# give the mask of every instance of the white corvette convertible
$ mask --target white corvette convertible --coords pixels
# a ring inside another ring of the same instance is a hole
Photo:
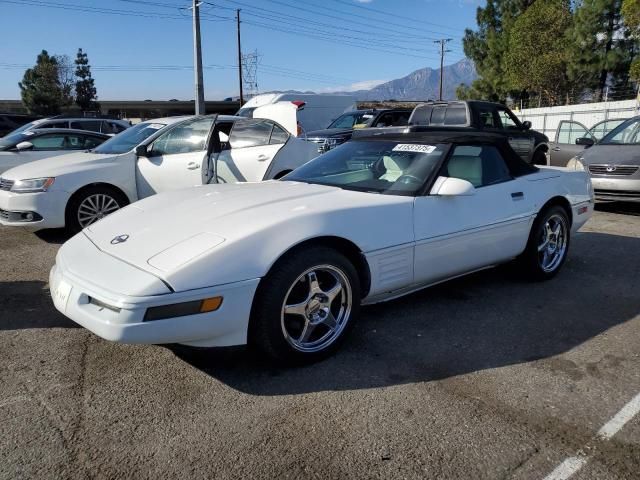
[[[593,210],[593,194],[587,173],[557,168],[538,168],[525,164],[502,137],[483,134],[435,132],[358,138],[302,166],[281,180],[257,183],[203,186],[159,194],[130,206],[94,224],[67,242],[60,250],[49,279],[55,306],[70,318],[105,339],[129,343],[179,343],[197,346],[225,346],[251,343],[277,359],[291,362],[316,360],[334,351],[358,318],[360,304],[381,302],[460,275],[516,259],[531,278],[548,279],[558,272],[567,256],[571,235],[587,221]]]

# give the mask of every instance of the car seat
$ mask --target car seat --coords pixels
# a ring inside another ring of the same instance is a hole
[[[381,180],[385,180],[391,182],[395,182],[399,177],[403,175],[405,170],[411,165],[412,159],[406,156],[399,155],[395,157],[387,156],[383,156],[383,164],[385,168],[386,172],[380,177]]]
[[[452,156],[447,164],[448,176],[469,181],[474,187],[482,186],[482,159],[478,156]]]

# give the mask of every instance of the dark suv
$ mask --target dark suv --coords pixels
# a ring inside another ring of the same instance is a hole
[[[531,123],[527,121],[521,122],[511,110],[502,104],[483,101],[444,101],[440,102],[426,102],[415,107],[409,119],[409,128],[404,131],[418,131],[432,127],[459,127],[501,134],[507,136],[511,147],[527,162],[537,165],[547,165],[547,154],[549,150],[549,140],[546,135],[531,129]]]
[[[399,109],[374,109],[350,111],[343,114],[333,121],[326,129],[306,132],[307,140],[318,144],[318,151],[323,152],[327,151],[334,147],[343,143],[350,139],[355,129],[383,127],[401,127],[407,125],[413,109]]]

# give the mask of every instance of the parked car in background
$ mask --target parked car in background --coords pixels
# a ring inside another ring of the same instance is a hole
[[[595,191],[596,199],[600,200],[640,202],[640,115],[625,121],[606,135],[597,144],[587,145],[591,139],[585,138],[586,148],[568,162],[567,167],[577,170],[585,170],[590,174],[593,187]]]
[[[0,179],[0,224],[8,226],[21,226],[33,229],[66,227],[71,231],[78,231],[126,205],[159,192],[205,184],[209,182],[230,183],[241,181],[256,181],[283,176],[317,155],[313,145],[295,137],[272,120],[213,115],[205,116],[173,117],[142,122],[112,138],[94,150],[39,161],[12,169],[4,173]]]
[[[108,135],[72,129],[35,129],[13,134],[0,138],[0,174],[9,169],[37,160],[67,154],[73,151],[83,151],[94,148],[110,138]]]
[[[130,123],[124,120],[109,118],[77,117],[58,116],[49,118],[35,120],[29,123],[23,125],[9,133],[16,133],[38,128],[66,128],[103,133],[112,136],[117,134],[125,130],[130,127]]]
[[[583,172],[534,167],[524,162],[510,147],[505,137],[493,134],[434,132],[354,139],[309,162],[280,181],[230,185],[213,185],[170,192],[149,198],[90,226],[61,247],[50,275],[51,294],[58,311],[105,339],[127,343],[180,343],[198,346],[228,346],[249,343],[287,365],[318,360],[335,351],[357,321],[361,303],[371,304],[396,298],[433,284],[515,259],[531,279],[547,280],[559,272],[568,254],[571,235],[588,220],[594,208],[589,177]]]
[[[482,101],[439,101],[437,102],[427,102],[416,106],[409,120],[409,131],[420,131],[420,127],[460,127],[504,135],[513,149],[528,163],[536,165],[547,165],[547,154],[549,150],[549,140],[546,135],[531,129],[531,121],[521,122],[509,108],[502,104]]]
[[[0,113],[0,137],[4,136],[9,133],[32,121],[39,119],[41,117],[30,115],[16,114],[8,113],[4,114]]]
[[[370,128],[395,127],[406,126],[413,109],[399,109],[372,109],[351,111],[343,114],[331,123],[326,129],[307,132],[307,140],[318,144],[318,152],[325,152],[349,140],[352,136],[354,129]]]
[[[579,122],[572,120],[562,120],[557,127],[554,140],[550,145],[549,156],[549,164],[555,166],[566,166],[567,162],[573,157],[579,154],[585,147],[590,146],[599,141],[611,131],[627,119],[608,119],[597,123],[589,129]]]
[[[356,98],[348,95],[280,93],[267,93],[254,96],[242,106],[236,115],[251,118],[253,117],[253,113],[256,108],[281,102],[291,102],[305,106],[297,112],[297,120],[302,130],[301,133],[308,132],[324,128],[332,121],[346,111],[354,109],[356,104]]]

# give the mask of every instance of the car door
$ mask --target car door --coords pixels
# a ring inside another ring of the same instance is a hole
[[[138,156],[136,163],[136,183],[140,199],[164,191],[199,185],[203,184],[203,168],[208,155],[208,141],[215,122],[216,116],[208,116],[194,118],[185,122],[180,123],[158,136],[147,148],[147,156]]]
[[[235,122],[229,135],[229,140],[223,150],[217,155],[216,164],[217,183],[253,182],[262,180],[279,150],[283,147],[284,143],[278,143],[270,144],[271,136],[275,126],[274,122],[264,119],[243,119]]]
[[[529,161],[533,153],[534,142],[534,138],[532,133],[524,129],[519,121],[512,112],[505,108],[497,107],[497,112],[499,124],[499,129],[508,136],[509,143],[513,149],[524,161]]]
[[[564,167],[571,158],[577,155],[584,150],[585,146],[576,144],[576,140],[583,137],[594,138],[583,124],[579,122],[571,120],[562,120],[559,124],[556,130],[554,140],[550,146],[550,165]]]
[[[431,194],[415,198],[414,210],[414,227],[416,242],[414,262],[415,282],[421,284],[433,283],[503,261],[516,256],[524,250],[529,234],[530,222],[534,208],[533,201],[527,193],[527,183],[525,179],[513,177],[504,159],[505,152],[492,145],[457,145],[453,150],[439,173],[440,177],[454,177],[469,181],[475,188],[473,195],[441,196]]]

